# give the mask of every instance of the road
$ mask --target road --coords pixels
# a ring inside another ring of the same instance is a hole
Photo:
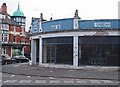
[[[118,83],[118,81],[110,80],[102,80],[88,79],[78,79],[62,78],[48,77],[44,77],[32,76],[18,75],[3,73],[2,76],[2,84],[5,85],[117,85]],[[0,81],[1,83],[1,79]]]
[[[0,82],[2,82],[2,85],[118,85],[118,73],[117,69],[99,68],[93,68],[87,67],[89,68],[84,67],[83,69],[63,69],[51,68],[47,68],[39,66],[30,66],[27,64],[13,64],[9,65],[6,65],[2,66],[2,71],[0,69],[0,72],[2,72],[2,81],[1,79]]]

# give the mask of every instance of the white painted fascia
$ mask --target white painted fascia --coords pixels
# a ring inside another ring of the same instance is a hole
[[[10,31],[9,34],[17,35],[21,35],[19,34],[21,33],[17,32]]]
[[[80,31],[76,32],[72,31],[73,32],[66,32],[52,33],[44,34],[33,36],[31,36],[31,39],[39,39],[39,37],[46,38],[59,37],[63,37],[76,36],[107,36],[105,35],[110,36],[120,36],[118,32],[119,31],[105,31],[109,34],[100,35],[96,35],[96,33],[99,31]]]

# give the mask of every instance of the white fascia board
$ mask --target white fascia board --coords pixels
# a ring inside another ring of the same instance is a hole
[[[64,32],[60,33],[53,33],[49,34],[39,35],[40,36],[43,38],[54,37],[61,37],[74,36],[87,36],[85,35],[90,36],[91,36],[95,34],[97,32],[93,31],[94,32],[87,31],[89,32],[66,32],[62,33]]]
[[[119,34],[120,31],[109,31],[109,33],[108,31],[109,35],[114,36],[120,36],[120,32]]]
[[[31,36],[30,39],[30,40],[33,39],[39,39],[39,35],[35,36]]]
[[[30,37],[33,39],[38,39],[39,37],[43,38],[47,38],[58,37],[63,37],[76,36],[98,36],[96,35],[95,34],[99,31],[80,31],[76,32],[66,32],[52,33],[44,34],[33,36]],[[118,32],[119,31],[105,31],[109,34],[107,36],[120,36]],[[106,33],[105,35],[98,35],[100,36],[106,36]]]
[[[20,33],[18,32],[12,32],[12,31],[8,33],[15,35],[20,35]]]

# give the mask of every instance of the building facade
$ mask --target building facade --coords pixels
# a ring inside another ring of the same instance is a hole
[[[31,38],[31,60],[33,65],[35,64],[39,64],[39,65],[47,63],[58,64],[69,64],[74,66],[77,67],[81,65],[105,65],[116,66],[119,64],[118,57],[119,59],[118,50],[120,48],[119,41],[120,39],[118,31],[119,31],[120,27],[120,20],[118,19],[108,19],[88,20],[81,20],[79,16],[78,15],[78,10],[76,10],[76,11],[73,18],[59,19],[58,20],[42,21],[42,17],[38,18],[32,18],[32,22],[31,35],[30,40]]]
[[[1,25],[2,39],[2,54],[7,54],[11,57],[17,55],[24,55],[24,50],[26,45],[27,46],[31,43],[27,42],[26,41],[26,37],[25,24],[26,18],[23,13],[20,9],[20,8],[18,4],[18,9],[14,12],[12,16],[10,16],[7,12],[7,8],[6,3],[3,3],[1,7],[0,17],[2,20],[1,24],[0,25]]]

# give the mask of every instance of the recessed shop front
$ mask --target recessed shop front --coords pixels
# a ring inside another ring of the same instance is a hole
[[[118,57],[118,49],[120,48],[120,44],[119,46],[118,41],[119,37],[115,36],[91,36],[87,37],[89,36],[85,36],[83,37],[79,37],[79,47],[80,47],[82,48],[78,50],[81,50],[81,54],[80,56],[82,57],[79,57],[79,65],[112,65],[110,66],[114,65],[118,65],[119,64]]]
[[[49,63],[64,64],[73,64],[73,38],[71,37],[56,37],[54,38],[44,38],[43,41],[43,63]]]

